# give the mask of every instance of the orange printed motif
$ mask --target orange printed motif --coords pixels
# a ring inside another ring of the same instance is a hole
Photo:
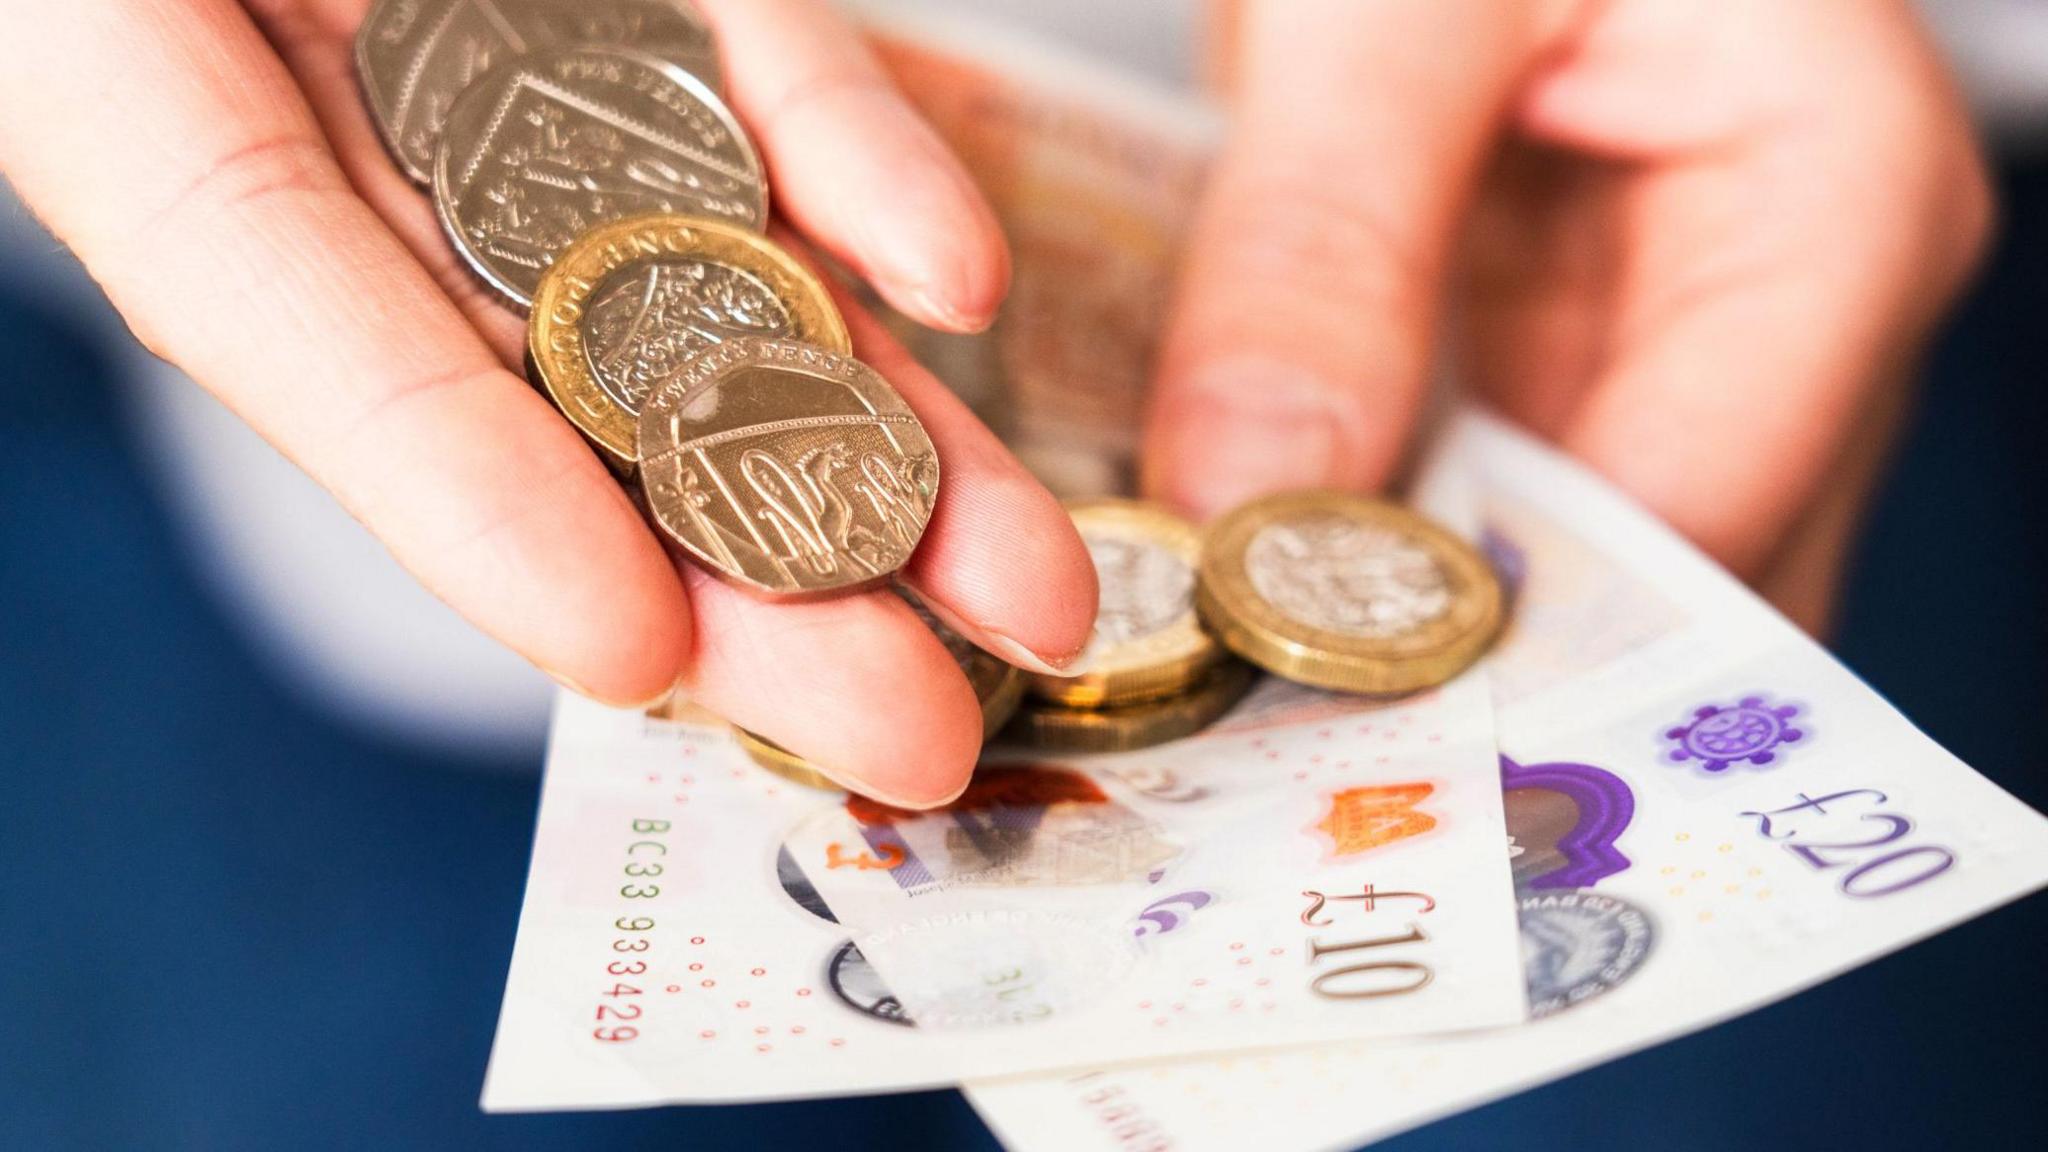
[[[994,808],[1048,808],[1061,803],[1096,805],[1108,803],[1108,796],[1088,778],[1059,768],[1024,765],[1011,767],[987,768],[977,771],[965,793],[941,811],[955,813],[983,811]],[[849,795],[845,808],[864,828],[885,827],[933,817],[931,812],[899,809],[859,795]]]
[[[903,848],[894,844],[885,843],[879,846],[880,858],[865,852],[853,857],[846,856],[843,846],[836,841],[827,845],[827,869],[854,867],[861,871],[876,870],[892,870],[902,865],[907,857]]]
[[[1329,813],[1313,827],[1329,836],[1337,857],[1355,856],[1384,845],[1429,831],[1437,825],[1434,817],[1418,809],[1418,804],[1433,792],[1433,785],[1420,782],[1348,789],[1331,795]]]

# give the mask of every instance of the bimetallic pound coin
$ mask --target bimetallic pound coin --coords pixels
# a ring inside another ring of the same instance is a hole
[[[1021,708],[1003,734],[1004,740],[1044,751],[1064,753],[1116,752],[1142,749],[1195,735],[1229,711],[1249,691],[1257,675],[1241,662],[1232,660],[1216,665],[1179,695],[1119,707],[1101,708],[1074,708],[1029,702]]]
[[[738,745],[757,765],[785,779],[804,787],[840,792],[841,787],[802,758],[765,738],[734,725],[733,731]]]
[[[852,350],[846,327],[823,282],[773,242],[745,228],[683,216],[661,215],[632,218],[597,227],[565,249],[540,278],[528,329],[530,362],[554,403],[618,466],[629,471],[638,460],[638,414],[651,391],[701,351],[733,336],[786,337],[846,354]]]
[[[770,597],[796,597],[848,590],[886,579],[907,561],[928,523],[940,489],[939,458],[922,425],[894,389],[873,370],[851,357],[794,341],[738,336],[708,349],[680,367],[647,399],[637,428],[642,487],[650,513],[663,532],[701,565],[744,589]]]
[[[897,592],[944,645],[974,690],[982,711],[984,740],[990,738],[1005,725],[1016,712],[1024,694],[1025,678],[1022,670],[983,650],[940,620],[915,593],[898,585]]]
[[[476,274],[520,306],[529,304],[547,267],[580,236],[609,222],[656,213],[691,215],[759,231],[768,219],[767,185],[754,147],[720,99],[686,70],[646,54],[615,48],[570,48],[516,55],[470,85],[450,110],[433,166],[434,201],[445,230]]]
[[[1087,648],[1067,676],[1033,675],[1030,682],[1036,696],[1069,707],[1118,706],[1181,691],[1221,658],[1225,652],[1202,625],[1195,606],[1196,569],[1200,558],[1201,536],[1195,526],[1160,506],[1130,500],[1102,499],[1071,502],[1067,508],[1094,564],[1101,593],[1096,622]]]
[[[613,45],[634,47],[684,68],[715,91],[721,87],[717,53],[710,27],[682,0],[377,0],[357,31],[355,51],[358,74],[372,117],[398,166],[418,183],[430,184],[434,154],[452,105],[473,80],[507,57],[530,51],[576,45]]]
[[[1274,495],[1236,509],[1209,527],[1198,581],[1198,605],[1205,620],[1231,650],[1277,675],[1312,686],[1346,692],[1402,693],[1442,684],[1467,667],[1489,647],[1503,622],[1503,595],[1494,573],[1479,552],[1450,532],[1405,509],[1380,501],[1335,492],[1299,492]]]

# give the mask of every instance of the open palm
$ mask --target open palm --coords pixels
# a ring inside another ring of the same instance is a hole
[[[602,700],[644,702],[680,683],[699,700],[886,799],[923,806],[961,789],[980,745],[979,706],[945,649],[901,602],[884,592],[800,605],[765,605],[669,560],[624,493],[567,423],[516,375],[524,326],[473,279],[441,234],[428,200],[388,159],[359,97],[351,43],[371,0],[91,0],[55,5],[3,0],[10,28],[35,30],[0,45],[0,162],[25,200],[74,248],[146,345],[199,380],[326,487],[437,595],[559,679]],[[723,47],[727,93],[764,151],[781,216],[917,320],[961,331],[985,325],[1007,289],[1008,258],[993,217],[961,170],[828,6],[803,0],[703,0]],[[949,393],[849,307],[856,348],[896,384],[938,444],[947,486],[906,579],[968,636],[1011,661],[1043,667],[1079,652],[1094,618],[1094,580],[1087,556],[1058,505]]]

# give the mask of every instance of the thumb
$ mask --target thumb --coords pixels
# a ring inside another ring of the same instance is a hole
[[[1231,138],[1197,214],[1161,356],[1146,433],[1144,485],[1149,494],[1206,516],[1269,491],[1302,486],[1375,487],[1393,470],[1425,389],[1442,284],[1460,217],[1520,75],[1560,25],[1558,5],[1493,0],[1251,0],[1236,11],[1237,94]]]

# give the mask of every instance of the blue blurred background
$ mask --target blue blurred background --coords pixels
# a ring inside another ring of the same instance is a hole
[[[249,624],[248,577],[228,575],[164,457],[165,421],[188,419],[136,397],[136,359],[104,312],[17,221],[0,262],[0,838],[0,1148],[739,1148],[813,1143],[845,1152],[993,1146],[958,1095],[595,1115],[486,1117],[474,1107],[516,922],[536,799],[537,732],[472,697],[469,736],[421,737],[417,723],[367,724],[345,699],[368,688],[276,659],[277,631]],[[1391,1149],[1796,1148],[2048,1148],[2040,1069],[2048,1018],[2038,967],[2048,947],[2048,900],[2006,909],[1764,1012],[1391,1141]],[[2001,168],[2008,226],[1990,270],[1933,356],[1923,405],[1854,567],[1836,651],[1938,740],[2036,808],[2048,808],[2042,749],[2048,690],[2048,393],[2038,379],[2048,292],[2048,161],[2010,135]],[[479,675],[480,691],[529,716],[538,684]],[[386,662],[394,682],[422,672],[402,659]],[[2015,80],[1978,62],[1995,87]]]

